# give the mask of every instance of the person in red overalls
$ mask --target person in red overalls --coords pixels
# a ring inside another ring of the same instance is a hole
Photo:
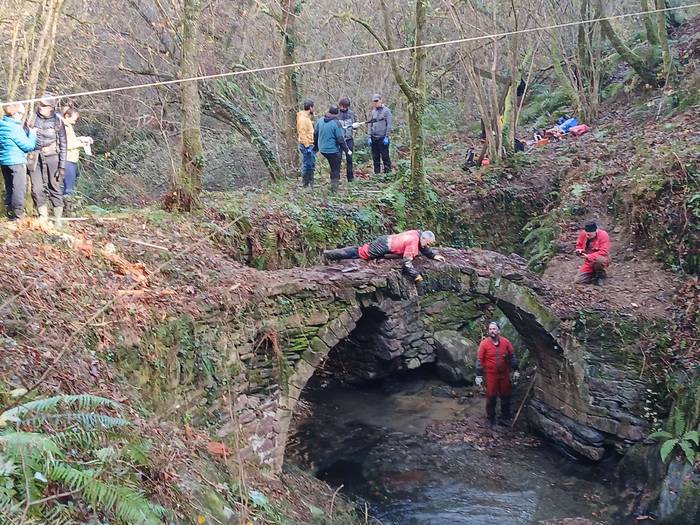
[[[422,255],[435,260],[444,261],[444,257],[428,247],[436,242],[435,235],[430,231],[409,230],[398,234],[381,236],[371,242],[358,247],[354,246],[330,250],[324,250],[323,255],[326,260],[359,259],[370,260],[382,258],[403,258],[402,270],[417,282],[424,280],[419,272],[414,268],[412,262],[415,257]]]
[[[511,401],[512,387],[510,373],[514,371],[513,378],[516,383],[519,378],[518,361],[513,347],[508,339],[500,335],[499,325],[495,322],[491,322],[488,327],[489,336],[482,341],[478,349],[476,371],[477,375],[475,383],[481,388],[486,375],[486,416],[490,426],[495,425],[497,397],[501,402],[501,418],[500,423],[506,425],[511,421]]]
[[[605,230],[599,229],[595,221],[589,221],[585,223],[584,228],[579,234],[576,245],[576,255],[585,259],[584,263],[580,268],[574,284],[603,284],[607,276],[606,269],[610,263],[610,242],[608,233]]]

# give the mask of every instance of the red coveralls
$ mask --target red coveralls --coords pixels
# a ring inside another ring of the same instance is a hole
[[[586,232],[582,230],[579,234],[576,246],[576,250],[582,250],[586,255],[585,261],[579,270],[579,274],[594,274],[608,267],[610,263],[609,253],[610,249],[610,242],[608,233],[604,230],[598,229],[594,238],[589,240],[586,235]]]
[[[485,374],[486,388],[486,415],[493,423],[495,416],[497,397],[501,398],[501,411],[503,419],[510,420],[510,399],[512,392],[510,377],[511,369],[517,369],[518,365],[513,346],[507,338],[499,335],[498,344],[494,343],[490,336],[486,338],[480,344],[477,355],[477,375]]]

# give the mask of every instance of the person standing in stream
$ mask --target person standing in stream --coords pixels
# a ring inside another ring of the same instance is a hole
[[[37,160],[31,171],[30,177],[32,188],[32,196],[39,213],[40,219],[44,221],[48,220],[48,211],[47,196],[53,207],[53,213],[56,226],[60,225],[63,212],[63,182],[67,157],[67,139],[65,127],[61,117],[56,110],[57,99],[51,95],[44,95],[40,100],[33,125],[37,136]]]
[[[512,344],[508,339],[500,335],[499,323],[491,322],[488,327],[488,337],[481,341],[477,355],[476,371],[477,375],[475,383],[480,388],[483,384],[485,374],[486,384],[486,415],[489,425],[493,426],[496,421],[496,406],[499,397],[501,402],[501,416],[500,423],[506,425],[511,421],[511,404],[512,386],[510,374],[513,370],[513,379],[516,383],[520,375],[518,361]]]
[[[345,140],[345,135],[338,120],[339,108],[335,105],[331,105],[328,112],[323,119],[319,119],[315,126],[314,139],[315,148],[327,159],[330,167],[330,172],[331,192],[337,192],[339,185],[340,173],[340,169],[343,151],[351,158],[353,152],[348,147]]]
[[[391,172],[392,166],[389,151],[390,137],[392,130],[392,113],[383,103],[381,95],[375,93],[372,98],[372,102],[373,108],[371,118],[368,122],[368,128],[369,134],[368,143],[371,147],[375,175],[381,173],[381,164],[383,163],[385,173]]]

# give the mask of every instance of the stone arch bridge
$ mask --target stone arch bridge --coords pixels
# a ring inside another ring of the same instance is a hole
[[[584,342],[577,328],[582,314],[576,307],[562,311],[560,298],[536,276],[527,270],[523,258],[479,250],[443,250],[447,262],[418,260],[416,265],[426,279],[418,285],[402,276],[395,261],[374,262],[348,261],[331,266],[257,273],[262,281],[256,282],[244,322],[235,333],[236,354],[229,359],[239,366],[233,410],[219,410],[221,421],[217,435],[224,441],[237,442],[242,457],[281,468],[292,415],[305,384],[335,349],[343,349],[352,359],[359,376],[370,378],[379,373],[418,366],[448,357],[444,333],[466,334],[467,328],[486,322],[495,306],[507,317],[538,367],[533,399],[528,410],[529,420],[538,430],[573,453],[597,461],[611,448],[623,449],[644,438],[648,430],[643,417],[643,394],[648,386],[639,380],[639,365],[610,351],[609,347]]]

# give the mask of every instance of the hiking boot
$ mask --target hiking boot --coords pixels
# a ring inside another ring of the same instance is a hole
[[[338,191],[339,187],[339,180],[335,179],[332,179],[330,185],[330,190],[332,193],[336,193]]]

